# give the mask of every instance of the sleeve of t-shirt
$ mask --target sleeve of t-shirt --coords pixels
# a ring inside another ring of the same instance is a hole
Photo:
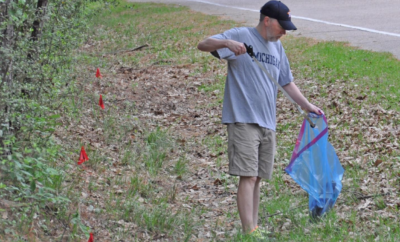
[[[291,71],[289,62],[284,50],[282,46],[281,49],[281,54],[280,69],[279,79],[278,81],[281,86],[284,86],[288,84],[294,80],[292,79],[294,79]]]
[[[238,28],[234,28],[223,32],[223,33],[212,36],[211,37],[211,38],[218,39],[227,39],[232,40],[239,41],[239,30]],[[216,51],[221,59],[232,60],[236,59],[236,57],[234,53],[227,48],[217,49]]]

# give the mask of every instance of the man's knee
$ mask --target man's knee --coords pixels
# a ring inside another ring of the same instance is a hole
[[[261,178],[257,177],[251,177],[245,176],[241,176],[240,179],[242,182],[254,183],[254,184],[260,181]]]

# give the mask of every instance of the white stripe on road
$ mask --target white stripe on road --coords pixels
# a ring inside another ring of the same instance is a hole
[[[400,34],[393,33],[375,30],[373,29],[366,28],[354,26],[344,24],[334,23],[326,21],[315,19],[304,17],[291,15],[292,18],[297,19],[305,20],[330,25],[338,26],[355,29],[379,34],[392,36],[396,37],[400,37]],[[190,1],[204,3],[213,5],[218,6],[230,8],[241,10],[251,11],[255,12],[259,12],[259,10],[257,10],[233,6],[229,6],[221,4],[206,1],[200,0],[187,0]]]

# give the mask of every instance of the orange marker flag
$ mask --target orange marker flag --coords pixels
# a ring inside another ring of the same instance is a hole
[[[94,238],[92,233],[90,233],[90,236],[88,242],[94,242]]]
[[[105,108],[104,105],[101,93],[100,95],[99,101],[99,105],[103,110]]]
[[[100,72],[99,68],[97,68],[96,75],[97,78],[102,78],[102,76]]]
[[[86,161],[90,160],[89,159],[85,151],[83,146],[82,146],[80,154],[80,159],[79,157],[78,165],[80,165]]]

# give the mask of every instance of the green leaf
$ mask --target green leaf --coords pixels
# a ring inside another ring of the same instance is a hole
[[[30,185],[30,189],[32,193],[36,190],[36,184],[35,180],[32,180]]]
[[[51,119],[56,119],[61,117],[61,115],[57,114],[56,115],[52,115],[47,118]]]
[[[34,176],[32,174],[26,171],[22,171],[20,172],[26,175],[26,176],[30,177]]]

